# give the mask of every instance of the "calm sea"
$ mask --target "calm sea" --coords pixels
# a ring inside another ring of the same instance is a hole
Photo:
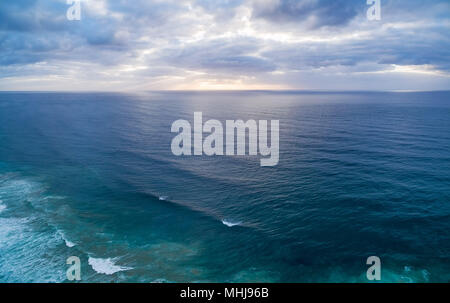
[[[449,282],[450,276],[450,92],[421,93],[253,92],[153,92],[138,94],[76,93],[0,93],[0,282],[62,282],[66,280],[66,258],[77,255],[81,260],[81,279],[87,282],[366,282],[367,257],[377,256],[381,258],[382,282]],[[203,111],[203,119],[280,120],[280,161],[276,167],[260,167],[259,156],[175,157],[171,151],[171,123],[179,119],[193,120],[194,111]]]

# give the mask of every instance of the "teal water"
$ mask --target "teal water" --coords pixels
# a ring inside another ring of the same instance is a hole
[[[65,282],[67,269],[66,260],[69,256],[80,256],[82,282],[366,282],[366,258],[375,254],[382,259],[382,282],[450,282],[450,92],[418,93],[256,92],[157,92],[138,94],[72,93],[0,93],[0,282]],[[202,111],[205,119],[280,120],[280,161],[276,167],[260,167],[259,156],[211,157],[175,157],[170,150],[172,122],[179,119],[193,120],[194,111]]]

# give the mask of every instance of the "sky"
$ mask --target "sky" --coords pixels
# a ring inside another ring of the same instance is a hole
[[[450,0],[381,0],[381,20],[368,20],[366,13],[370,6],[363,0],[124,0],[81,0],[81,20],[68,20],[66,13],[70,6],[66,0],[0,0],[0,90],[89,91],[199,90],[255,89],[284,90],[450,90]]]

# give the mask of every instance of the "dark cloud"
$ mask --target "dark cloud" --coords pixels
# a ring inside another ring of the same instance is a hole
[[[61,2],[28,0],[16,0],[14,1],[2,1],[0,4],[0,30],[5,31],[33,32],[52,31],[60,31],[67,30],[67,24],[65,16],[65,12],[68,6]]]
[[[341,26],[346,24],[356,16],[362,13],[366,7],[365,1],[355,0],[336,0],[332,1],[328,0],[279,0],[281,1],[263,2],[255,2],[253,18],[262,18],[277,23],[285,23],[287,22],[302,23],[308,22],[308,27],[313,28],[319,28],[325,26]]]
[[[290,45],[280,45],[262,53],[264,57],[277,62],[279,68],[284,69],[297,70],[314,69],[333,66],[356,66],[361,64],[394,65],[431,65],[442,71],[450,72],[450,39],[446,38],[446,34],[439,35],[437,28],[434,35],[430,35],[430,28],[424,29],[415,29],[414,35],[396,30],[387,30],[381,34],[363,39],[349,41],[345,43],[334,43],[326,44],[319,42],[302,43]]]

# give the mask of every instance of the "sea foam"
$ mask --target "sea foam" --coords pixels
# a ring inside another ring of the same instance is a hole
[[[110,275],[111,275],[117,272],[130,270],[134,268],[130,267],[128,267],[120,266],[115,264],[114,259],[108,258],[97,258],[89,257],[88,262],[91,266],[95,272],[103,274]]]
[[[71,248],[75,246],[76,244],[68,240],[64,233],[59,230],[58,229],[58,233],[64,241],[67,247]]]
[[[237,226],[241,224],[243,222],[237,221],[235,221],[224,219],[223,218],[222,223],[225,225],[229,227]]]

